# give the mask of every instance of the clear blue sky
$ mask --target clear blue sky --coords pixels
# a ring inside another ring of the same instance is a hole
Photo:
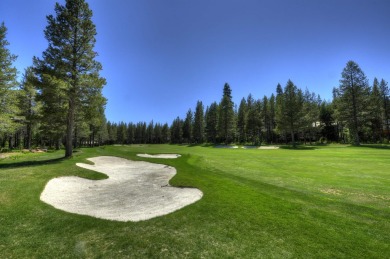
[[[97,27],[97,43],[95,49],[99,54],[98,60],[102,63],[104,69],[101,74],[108,80],[103,94],[108,98],[106,114],[108,120],[116,122],[123,121],[127,122],[150,121],[171,123],[176,116],[184,117],[189,107],[194,110],[197,100],[201,100],[205,106],[214,101],[220,101],[224,83],[228,82],[232,89],[232,94],[236,104],[250,93],[257,99],[274,94],[278,82],[284,87],[289,78],[300,88],[316,92],[324,99],[331,99],[332,87],[338,86],[341,73],[347,61],[353,60],[359,64],[371,82],[375,76],[390,81],[390,0],[193,0],[88,0],[94,15],[93,20]],[[4,21],[8,31],[11,52],[19,56],[15,65],[22,74],[25,68],[32,64],[33,55],[40,57],[47,46],[43,31],[47,24],[45,15],[54,14],[55,0],[0,0],[0,22]]]

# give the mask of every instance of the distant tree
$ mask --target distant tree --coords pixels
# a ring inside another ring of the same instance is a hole
[[[17,83],[17,69],[13,65],[17,58],[17,56],[10,53],[8,47],[9,43],[6,38],[7,29],[3,22],[0,26],[0,133],[13,133],[19,125],[15,118],[18,112],[17,100],[17,96],[18,92],[16,91]]]
[[[82,102],[90,91],[89,89],[101,89],[105,83],[104,79],[100,77],[99,72],[102,68],[101,64],[95,60],[97,54],[94,50],[96,30],[95,26],[92,21],[92,12],[87,3],[83,0],[66,0],[65,7],[57,3],[55,7],[56,16],[51,15],[47,16],[48,25],[45,30],[45,36],[49,43],[49,46],[43,54],[43,59],[34,58],[34,66],[42,81],[45,76],[49,76],[54,80],[59,80],[63,81],[64,92],[64,99],[67,103],[64,107],[66,111],[66,128],[65,157],[71,157],[73,152],[72,146],[75,123],[75,116]],[[43,89],[49,86],[42,83],[41,88]]]
[[[153,142],[154,144],[154,123],[152,120],[148,125],[146,129],[146,143],[152,144]]]
[[[134,123],[130,122],[131,123],[128,123],[126,139],[127,139],[127,144],[134,144],[135,138],[135,127]]]
[[[358,64],[353,61],[349,61],[346,65],[342,72],[342,76],[339,87],[335,90],[336,106],[339,115],[339,119],[344,122],[349,129],[353,145],[360,145],[360,139],[359,134],[362,130],[366,122],[368,112],[369,88],[368,81],[364,73],[361,69]]]
[[[154,137],[153,143],[158,144],[164,143],[162,141],[162,125],[160,123],[156,123],[154,126],[153,133],[153,139]]]
[[[19,104],[21,115],[24,119],[24,123],[26,128],[26,136],[25,140],[24,147],[31,150],[32,143],[33,131],[36,127],[38,120],[39,106],[37,100],[37,90],[35,86],[36,81],[35,76],[31,67],[30,67],[25,70],[20,88]]]
[[[126,123],[122,122],[124,121],[119,122],[119,123],[117,127],[117,134],[116,143],[118,144],[122,144],[122,145],[126,143],[126,139],[127,127]]]
[[[388,87],[388,83],[383,79],[382,79],[379,85],[380,95],[381,93],[382,100],[383,110],[382,108],[383,114],[383,119],[384,125],[386,130],[387,140],[390,140],[390,95],[389,97],[390,92]]]
[[[179,144],[183,143],[183,122],[178,116],[173,122],[171,126],[170,132],[171,134],[171,143],[175,144]]]
[[[138,122],[136,126],[135,133],[135,143],[141,144],[145,144],[147,142],[146,138],[147,132],[146,134],[147,128],[146,123],[144,122]]]
[[[272,95],[269,99],[267,96],[264,96],[262,101],[263,105],[262,104],[261,118],[265,134],[265,139],[266,143],[272,143],[273,139],[273,133],[275,125],[275,98],[273,94]]]
[[[283,93],[279,93],[277,97],[279,104],[277,116],[278,126],[280,131],[285,132],[289,132],[291,136],[291,140],[294,147],[296,146],[295,139],[295,134],[302,128],[303,124],[304,111],[303,108],[304,100],[303,96],[302,91],[295,86],[291,80],[288,81],[284,89]]]
[[[228,83],[225,83],[223,90],[223,96],[219,105],[219,111],[218,134],[222,142],[229,143],[233,140],[234,136],[235,124],[234,119],[235,115],[234,110],[234,104],[232,100],[231,89]]]
[[[59,80],[55,77],[50,76],[46,74],[41,76],[37,85],[39,92],[38,90],[37,100],[41,103],[40,116],[40,129],[44,134],[44,144],[50,147],[54,145],[56,149],[59,149],[65,134],[66,128],[66,114],[67,108],[68,103],[66,99],[66,86],[63,80]]]
[[[334,114],[334,109],[332,103],[329,103],[325,101],[323,101],[320,106],[319,121],[320,119],[321,127],[321,135],[327,139],[327,140],[334,141],[338,141],[338,138],[336,129],[334,123],[335,123]]]
[[[315,139],[318,132],[319,132],[320,128],[320,122],[319,117],[321,101],[320,97],[318,96],[313,92],[310,92],[306,87],[306,89],[303,95],[304,100],[303,107],[303,115],[304,113],[303,122],[303,132],[305,141],[305,143],[307,138],[308,138],[311,145],[311,141]]]
[[[170,141],[170,132],[168,123],[165,123],[162,127],[162,143],[169,143]]]
[[[383,136],[384,116],[384,107],[383,100],[379,87],[379,83],[377,79],[378,78],[374,78],[373,85],[370,92],[368,108],[369,114],[368,114],[370,130],[371,140],[374,142],[381,141]]]
[[[237,132],[238,142],[241,143],[245,143],[246,141],[246,136],[247,116],[247,103],[245,99],[246,98],[242,98],[238,109],[237,122]]]
[[[204,139],[204,130],[205,126],[204,119],[204,109],[203,105],[201,101],[198,101],[196,106],[194,120],[193,134],[193,138],[195,143],[203,143]]]
[[[191,109],[189,109],[186,115],[186,117],[183,124],[183,131],[182,129],[183,135],[183,139],[184,143],[192,143],[192,137],[193,119],[193,114]]]
[[[276,100],[274,95],[273,93],[269,99],[269,109],[268,107],[269,113],[269,120],[270,130],[271,136],[270,134],[271,140],[271,142],[274,142],[275,140],[274,135],[275,137],[276,120],[275,116],[276,116],[275,104]]]
[[[206,115],[206,129],[207,141],[208,141],[212,143],[216,143],[218,134],[218,124],[219,118],[218,120],[219,111],[219,107],[217,103],[213,102],[207,110]]]
[[[256,145],[259,144],[261,131],[261,113],[260,115],[261,109],[261,105],[260,101],[255,101],[252,95],[250,93],[247,99],[247,136],[249,141]]]

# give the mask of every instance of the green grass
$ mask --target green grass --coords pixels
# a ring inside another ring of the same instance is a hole
[[[212,147],[165,145],[130,146],[83,149],[76,153],[72,159],[62,159],[63,152],[39,154],[26,154],[0,160],[0,258],[141,258],[145,257],[162,258],[385,258],[390,258],[390,150],[381,146],[350,147],[341,145],[317,146],[311,148],[267,150],[217,149]],[[172,185],[197,187],[205,193],[201,201],[168,215],[137,223],[114,222],[60,211],[40,201],[39,197],[46,183],[51,179],[58,176],[75,175],[91,179],[104,179],[104,175],[79,168],[74,164],[98,155],[111,155],[172,165],[179,171],[171,181]],[[180,153],[183,157],[173,160],[136,158],[136,153]]]

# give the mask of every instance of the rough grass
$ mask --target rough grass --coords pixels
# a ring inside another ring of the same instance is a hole
[[[155,257],[168,258],[259,258],[390,258],[390,220],[390,149],[372,146],[358,148],[339,145],[304,148],[295,150],[289,149],[267,150],[221,149],[200,146],[154,145],[136,145],[86,149],[76,152],[74,158],[68,160],[62,159],[63,152],[39,154],[25,154],[12,159],[0,159],[0,258],[121,258],[125,257],[136,258]],[[39,200],[39,196],[47,182],[55,176],[76,175],[96,180],[106,178],[102,175],[75,166],[75,162],[86,162],[86,158],[100,155],[111,155],[172,165],[178,170],[178,174],[171,180],[171,184],[181,186],[193,186],[203,190],[204,196],[200,201],[174,213],[143,222],[134,223],[113,222],[59,211]],[[172,160],[138,158],[136,153],[180,153],[182,157]]]

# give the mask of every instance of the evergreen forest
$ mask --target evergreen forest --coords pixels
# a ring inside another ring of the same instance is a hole
[[[7,39],[7,28],[4,22],[0,25],[0,146],[2,152],[14,149],[65,149],[65,157],[72,156],[73,149],[83,146],[95,146],[117,144],[138,144],[161,143],[186,144],[240,144],[244,145],[287,144],[293,145],[319,143],[323,144],[332,142],[359,145],[363,143],[388,143],[390,139],[390,95],[387,80],[374,78],[371,84],[359,65],[353,61],[348,61],[341,73],[338,87],[333,88],[333,100],[322,100],[320,96],[308,89],[301,89],[290,79],[284,84],[276,84],[275,93],[269,96],[257,97],[249,94],[238,103],[233,102],[232,89],[228,83],[223,86],[221,99],[206,105],[200,100],[186,111],[185,117],[177,117],[169,124],[156,121],[146,122],[117,122],[107,121],[105,115],[106,98],[101,94],[106,81],[100,74],[102,66],[96,59],[97,54],[94,50],[96,29],[91,19],[92,13],[86,1],[76,0],[68,0],[64,6],[57,3],[55,7],[55,15],[47,15],[47,26],[44,33],[49,45],[40,57],[33,57],[32,66],[27,68],[22,72],[17,70],[13,64],[17,58],[16,53],[11,53]],[[23,73],[22,79],[18,81],[18,73]]]

